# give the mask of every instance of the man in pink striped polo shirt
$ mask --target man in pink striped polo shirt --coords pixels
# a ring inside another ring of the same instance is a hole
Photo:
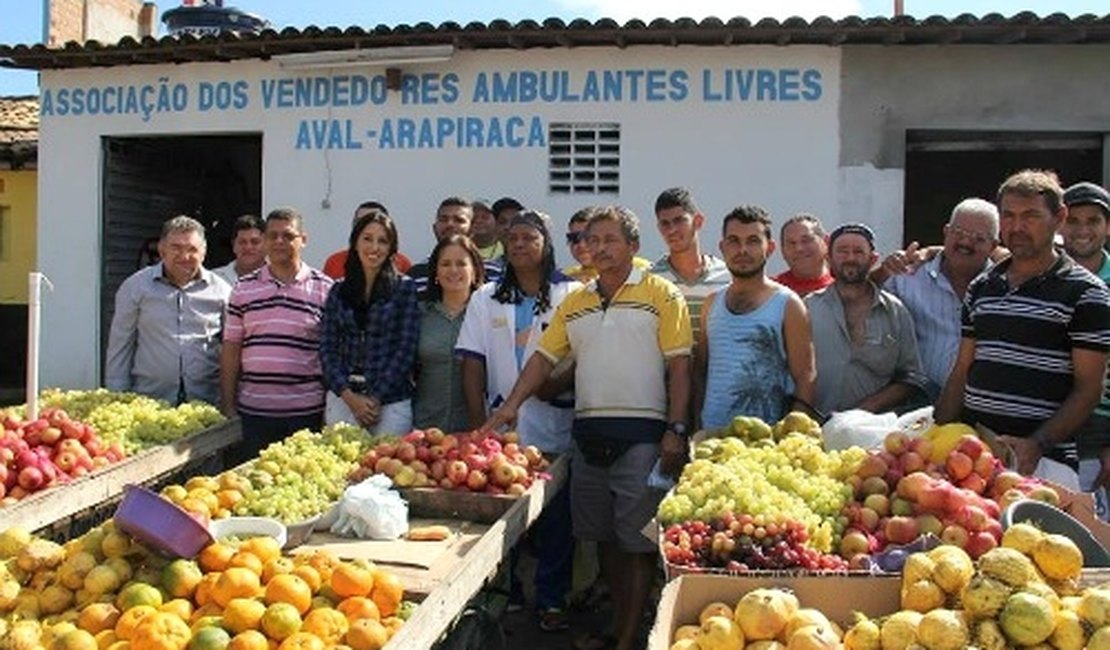
[[[221,410],[230,417],[238,414],[242,420],[243,442],[231,460],[236,464],[255,457],[262,448],[304,428],[318,431],[322,424],[325,394],[318,351],[320,323],[326,299],[333,280],[302,261],[301,252],[307,241],[302,215],[290,208],[274,209],[266,218],[264,236],[268,263],[239,280],[230,295],[221,358]]]

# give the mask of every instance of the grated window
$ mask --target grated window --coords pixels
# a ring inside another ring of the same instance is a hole
[[[553,194],[618,194],[620,190],[620,125],[616,123],[551,123],[549,127],[549,191]]]

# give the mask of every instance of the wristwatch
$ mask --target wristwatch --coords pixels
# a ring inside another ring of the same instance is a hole
[[[687,438],[689,434],[687,426],[682,422],[677,421],[669,423],[667,429],[677,435],[683,438]]]

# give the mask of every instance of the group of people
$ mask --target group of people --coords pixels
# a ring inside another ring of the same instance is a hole
[[[107,387],[146,393],[174,402],[202,398],[243,419],[242,460],[296,430],[344,420],[375,432],[400,433],[435,426],[447,431],[511,427],[544,452],[571,454],[570,484],[537,522],[536,604],[543,629],[563,629],[574,539],[595,542],[614,605],[613,629],[585,640],[592,647],[632,648],[655,573],[656,546],[640,533],[663,495],[647,481],[653,470],[676,477],[687,459],[687,436],[697,428],[723,427],[739,414],[773,421],[798,408],[819,416],[852,408],[885,413],[934,403],[937,422],[962,421],[988,426],[1014,447],[1020,470],[1062,476],[1082,464],[1083,489],[1104,488],[1110,475],[1110,398],[1106,384],[1110,329],[1110,262],[1106,250],[1110,197],[1101,186],[1081,182],[1065,191],[1052,173],[1027,169],[1004,180],[993,202],[970,198],[955,206],[936,247],[912,245],[881,257],[871,227],[851,222],[826,233],[816,216],[801,213],[786,220],[775,235],[768,211],[750,204],[732,209],[720,222],[719,258],[700,243],[706,219],[688,189],[667,189],[655,201],[656,224],[669,251],[655,263],[639,258],[640,220],[623,206],[584,208],[569,219],[565,240],[576,265],[558,269],[551,218],[508,198],[489,205],[452,196],[441,202],[432,225],[437,242],[427,259],[414,264],[400,254],[397,230],[384,204],[369,201],[356,209],[346,250],[335,253],[320,272],[300,259],[308,238],[303,216],[288,207],[235,223],[234,262],[213,272],[204,268],[204,228],[188,216],[166,221],[159,244],[161,263],[139,270],[120,287],[107,351]],[[779,245],[788,270],[771,278],[765,267]]]

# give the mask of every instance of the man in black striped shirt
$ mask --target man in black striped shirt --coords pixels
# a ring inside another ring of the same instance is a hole
[[[999,188],[1000,236],[1012,255],[975,280],[967,291],[962,314],[962,338],[957,361],[936,406],[936,422],[964,421],[983,424],[998,433],[1016,452],[1020,473],[1051,473],[1058,478],[1051,461],[1063,463],[1074,471],[1078,463],[1074,435],[1099,401],[1110,345],[1110,295],[1105,284],[1053,246],[1054,235],[1068,213],[1058,179],[1050,172],[1026,170],[1009,177]],[[1070,487],[1078,488],[1078,481],[1066,473]]]

